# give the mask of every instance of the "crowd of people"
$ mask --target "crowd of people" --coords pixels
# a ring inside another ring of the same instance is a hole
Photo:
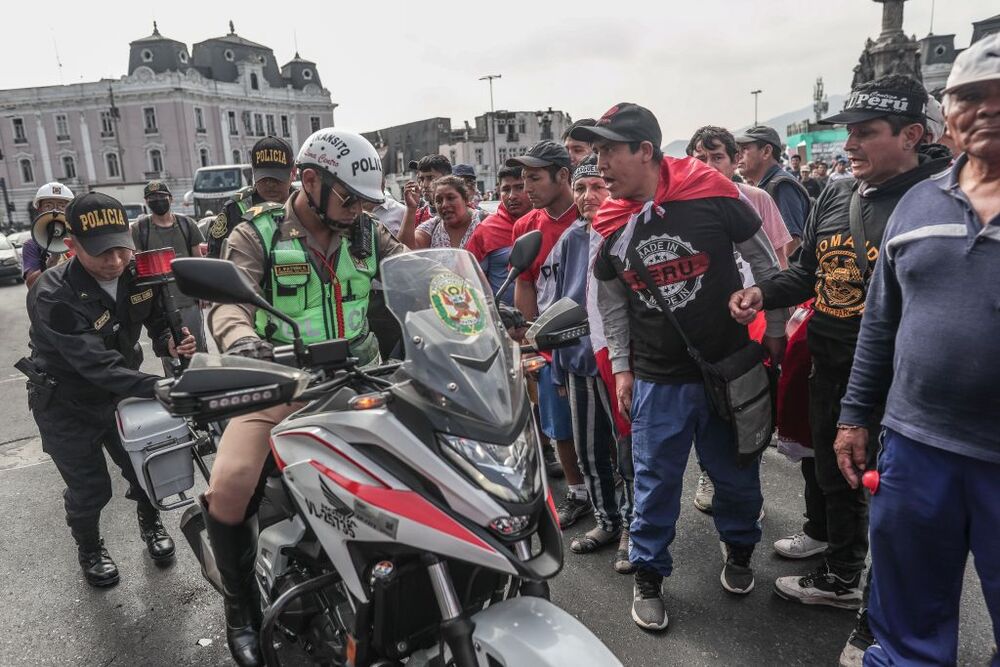
[[[858,85],[841,111],[822,121],[847,126],[845,152],[829,167],[789,153],[774,128],[757,125],[737,134],[716,126],[701,126],[689,140],[686,159],[663,156],[660,124],[648,109],[627,101],[571,126],[560,141],[541,141],[498,172],[499,209],[489,216],[481,209],[473,171],[436,154],[416,160],[401,203],[386,197],[384,175],[318,156],[340,153],[377,165],[377,152],[361,135],[334,127],[315,132],[297,153],[273,136],[254,165],[255,187],[236,198],[208,229],[210,253],[240,266],[271,304],[298,320],[307,342],[345,337],[362,365],[399,355],[399,326],[384,308],[378,261],[415,248],[464,248],[479,262],[496,299],[532,321],[565,296],[587,308],[591,333],[575,345],[554,351],[528,382],[548,474],[566,478],[566,494],[555,510],[564,531],[592,513],[594,527],[571,538],[572,558],[609,549],[613,570],[635,578],[630,616],[643,630],[660,631],[668,626],[668,599],[662,583],[674,573],[671,555],[691,446],[701,473],[692,502],[713,517],[722,552],[721,587],[737,596],[756,587],[753,563],[764,517],[759,460],[771,437],[745,445],[739,404],[720,407],[709,376],[737,357],[766,369],[773,406],[754,423],[775,423],[779,451],[800,464],[805,501],[803,529],[774,542],[774,552],[789,560],[816,559],[811,571],[777,578],[773,592],[791,602],[856,610],[856,623],[840,658],[842,665],[955,664],[961,584],[967,555],[972,551],[995,629],[1000,634],[1000,448],[992,420],[1000,411],[996,379],[1000,318],[1000,38],[986,38],[959,55],[946,87],[943,108],[913,79],[895,75]],[[204,241],[198,226],[169,212],[170,191],[156,181],[145,189],[152,216],[127,229],[120,204],[103,195],[47,196],[39,205],[64,207],[74,259],[52,269],[31,265],[29,303],[35,378],[29,399],[43,439],[67,485],[66,511],[87,581],[99,586],[117,583],[119,573],[98,534],[99,513],[111,495],[107,470],[93,458],[93,443],[105,444],[131,484],[143,534],[154,560],[169,559],[173,545],[123,459],[112,422],[92,417],[122,396],[150,395],[153,377],[139,371],[133,346],[144,321],[165,359],[203,349],[201,305],[181,300],[186,338],[171,340],[126,271],[132,251],[166,244],[193,255]],[[225,592],[228,643],[239,665],[260,665],[249,527],[270,429],[299,406],[286,405],[234,418],[223,436],[203,505]],[[283,324],[249,305],[213,305],[205,317],[208,332],[223,352],[266,359],[291,336]],[[510,291],[501,292],[514,239],[535,229],[542,234],[541,251]],[[65,346],[66,336],[86,338],[87,345]],[[44,392],[46,376],[56,380],[56,391]],[[80,405],[89,385],[101,390]],[[295,167],[302,186],[290,190]]]

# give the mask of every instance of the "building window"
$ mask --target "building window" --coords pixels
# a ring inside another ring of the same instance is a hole
[[[281,115],[280,117],[281,133],[283,137],[290,137],[290,132],[288,116],[286,115]]]
[[[233,164],[237,164],[241,163],[241,155],[239,149],[233,149],[232,154]]]
[[[526,147],[521,147],[519,150],[519,154],[523,156],[524,155],[527,153],[528,148]]]
[[[253,136],[252,117],[250,111],[244,111],[241,113],[241,117],[245,135]]]
[[[228,120],[229,134],[233,136],[237,135],[238,133],[236,117],[236,111],[228,111],[227,114]]]
[[[13,118],[12,120],[14,137],[14,144],[27,144],[27,138],[25,132],[24,122],[22,118]]]
[[[311,131],[315,132],[321,129],[321,120],[319,116],[310,116],[310,123]]]
[[[264,132],[263,117],[261,113],[254,113],[254,120],[255,136],[264,136]]]
[[[307,68],[306,68],[302,70],[302,76],[304,80],[311,80],[313,77],[313,73],[311,69]]]
[[[258,77],[256,73],[250,73],[250,85],[253,90],[259,90],[259,82]]]
[[[268,136],[276,136],[275,125],[275,119],[273,114],[268,114],[265,116],[266,124],[266,132]]]
[[[70,156],[64,156],[62,159],[64,177],[67,179],[75,179],[77,176],[74,157]]]
[[[150,170],[159,174],[163,172],[163,163],[161,150],[155,149],[151,149],[149,153]]]
[[[189,59],[188,54],[184,51],[179,51],[178,53],[178,57],[179,61],[183,64],[187,64]]]
[[[100,111],[101,129],[101,137],[114,137],[114,124],[112,115],[110,111]]]
[[[23,184],[29,184],[34,182],[33,168],[30,159],[20,159],[20,165]]]
[[[476,148],[475,151],[476,165],[483,165],[483,148]]]
[[[506,161],[507,157],[507,148],[499,148],[498,151],[499,157],[499,161],[502,165]]]
[[[235,58],[234,52],[230,49],[226,49],[224,52],[224,56],[225,60],[229,62],[233,62]]]
[[[207,167],[210,163],[209,150],[203,147],[199,151],[200,163],[202,167]]]
[[[109,178],[116,178],[121,176],[119,161],[117,155],[113,153],[108,153],[105,158],[106,162],[106,167]]]
[[[70,139],[67,117],[65,114],[57,114],[55,117],[56,130],[57,140],[64,141]]]
[[[147,107],[143,109],[145,134],[151,134],[158,133],[155,109],[154,107]]]
[[[518,132],[522,134],[526,134],[526,122],[523,118],[518,120]]]
[[[152,62],[153,58],[153,54],[151,50],[147,49],[143,49],[141,52],[141,58],[144,63],[148,63]]]
[[[204,122],[204,114],[203,109],[199,107],[195,107],[194,110],[195,116],[196,132],[201,133],[206,133],[206,128]]]

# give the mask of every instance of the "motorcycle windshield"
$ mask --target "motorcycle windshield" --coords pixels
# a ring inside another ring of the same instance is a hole
[[[496,311],[491,289],[475,258],[465,250],[447,248],[420,250],[388,258],[380,265],[386,305],[401,324],[406,358],[400,373],[424,389],[436,405],[487,425],[510,429],[517,416],[517,408],[523,399],[523,384],[520,366],[520,351],[507,334]]]

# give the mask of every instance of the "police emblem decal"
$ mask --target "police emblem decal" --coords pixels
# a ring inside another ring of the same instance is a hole
[[[472,335],[480,332],[484,329],[486,320],[483,300],[478,290],[460,277],[450,272],[433,277],[430,286],[430,302],[439,319],[452,330],[464,335]]]
[[[221,213],[216,218],[209,229],[209,233],[212,237],[217,239],[222,238],[226,235],[227,227],[227,217],[225,213]]]

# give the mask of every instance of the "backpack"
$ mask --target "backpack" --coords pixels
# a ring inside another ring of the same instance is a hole
[[[788,182],[794,184],[806,199],[807,203],[807,207],[803,223],[807,220],[817,200],[810,195],[808,191],[800,181],[784,169],[780,169],[770,180],[764,188],[764,189],[777,204],[776,192],[777,188],[781,183]]]
[[[142,214],[137,219],[136,224],[139,230],[139,235],[142,240],[140,251],[144,251],[149,250],[149,241],[151,230],[151,214]],[[181,214],[174,214],[179,226],[186,245],[187,253],[185,256],[190,256],[191,248],[191,226],[193,222],[188,216]]]

